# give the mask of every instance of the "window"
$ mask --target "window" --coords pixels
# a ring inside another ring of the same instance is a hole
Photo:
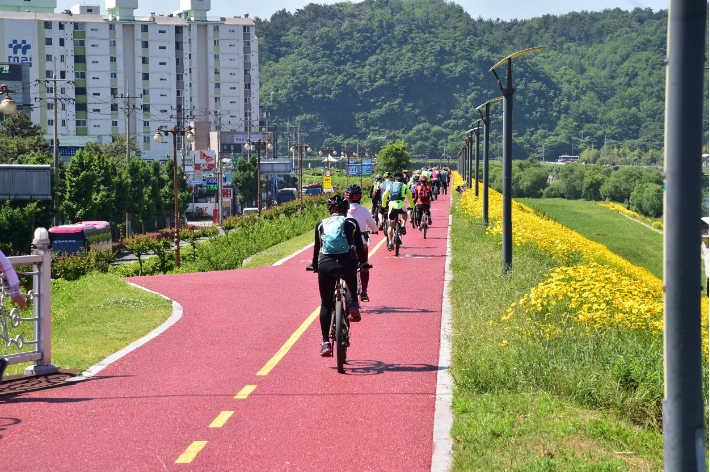
[[[190,59],[193,59],[191,57],[191,53],[188,53],[188,59],[192,60]]]
[[[235,61],[235,58],[230,58],[229,61]]]
[[[64,71],[60,71],[60,79],[65,79],[66,77],[66,72]]]
[[[111,126],[114,127],[118,127],[118,121],[116,120],[112,120],[111,122]]]
[[[251,83],[245,83],[244,85],[244,89],[246,90],[250,90],[251,88]]]
[[[218,25],[214,25],[213,28],[213,32],[217,32],[218,34],[219,30],[219,26]]]
[[[115,56],[110,56],[110,63],[116,63],[117,61],[117,57]]]
[[[87,111],[87,104],[85,103],[76,103],[75,106],[75,111]]]
[[[228,88],[231,90],[236,90],[236,87],[234,86]]]
[[[160,30],[157,32],[162,33],[166,33],[166,30]]]
[[[219,46],[219,40],[215,39],[214,41],[213,39],[213,45],[215,46]]]
[[[160,112],[163,113],[168,113],[168,110],[164,109],[161,109]]]
[[[147,33],[148,31],[148,25],[141,25],[141,31],[142,33],[145,32]]]
[[[144,121],[143,124],[144,127],[150,127],[150,122],[148,121]]]
[[[94,48],[98,48],[98,44],[91,44],[91,47]]]
[[[77,63],[86,63],[86,59],[85,55],[75,55],[74,58],[74,62]]]
[[[47,105],[47,110],[53,110],[54,108],[53,103],[49,103],[45,104]]]
[[[100,125],[98,124],[94,124],[93,127],[96,128],[100,128]]]
[[[65,91],[65,87],[60,87],[60,92],[61,94],[65,94],[66,93]]]
[[[176,74],[176,80],[179,81],[184,81],[184,74]]]
[[[93,31],[97,32],[98,30],[98,28],[90,28],[91,31]],[[93,10],[89,9],[86,11],[90,12]]]
[[[243,26],[243,32],[250,32],[250,26]]]
[[[72,28],[76,31],[84,31],[85,27],[86,26],[82,23],[74,23],[74,28]]]
[[[150,143],[150,138],[152,137],[148,136],[143,136],[143,142],[146,143]]]
[[[251,118],[251,111],[245,111],[244,113],[244,117],[248,119]]]
[[[220,60],[219,55],[220,54],[214,54],[214,60],[216,61]]]
[[[244,97],[244,103],[246,104],[250,104],[251,102],[251,97]]]
[[[116,47],[116,41],[114,40],[109,40],[109,47]]]
[[[92,113],[99,113],[102,111],[99,109],[92,109]]]
[[[86,95],[86,87],[75,87],[75,95]]]
[[[64,47],[65,45],[65,40],[64,38],[60,38],[59,41],[59,46]]]
[[[167,94],[165,93],[160,93],[160,97],[167,97]]]
[[[61,120],[61,125],[62,127],[66,127],[66,120],[64,119]]]
[[[251,60],[250,56],[249,54],[245,54],[244,57],[244,61],[246,62],[250,62]]]
[[[251,75],[251,70],[249,69],[244,69],[244,75],[247,76]]]
[[[99,77],[98,76],[94,76],[93,75],[92,80],[99,80]]]
[[[150,104],[143,104],[142,107],[142,111],[145,112],[150,112]]]
[[[65,61],[65,57],[64,55],[60,55],[60,63],[64,63]]]
[[[182,34],[183,32],[183,27],[181,26],[176,26],[175,29],[175,33],[178,34]]]
[[[99,96],[101,95],[100,92],[95,92],[91,94],[94,96]]]
[[[143,89],[142,95],[144,95],[148,96],[149,94],[149,89]]]
[[[149,47],[149,42],[147,41],[141,41],[141,46],[144,50],[145,49]]]
[[[159,62],[159,65],[167,65],[167,62]]]
[[[175,42],[175,49],[178,50],[183,50],[183,43],[181,42]]]
[[[220,83],[215,83],[214,86],[215,89],[220,89],[221,87]]]
[[[45,45],[52,45],[52,38],[45,38]]]
[[[167,78],[162,78],[162,77],[158,80],[163,81],[167,81]]]
[[[220,102],[220,97],[214,97],[214,100],[215,104],[219,104]]]
[[[183,90],[178,89],[176,92],[176,96],[178,97],[182,97],[183,95]]]
[[[110,74],[110,78],[113,79],[117,79],[117,72],[111,72]]]
[[[110,95],[114,96],[118,95],[118,91],[117,87],[113,87],[111,88],[110,89]]]
[[[73,39],[74,47],[84,47],[85,43],[83,39]]]
[[[168,47],[164,46],[159,46],[160,51],[161,50],[164,50]]]
[[[150,77],[149,73],[142,73],[142,80],[149,80],[150,78]]]
[[[218,68],[214,68],[214,73],[215,77],[216,75],[220,75],[220,69]]]
[[[58,25],[58,29],[60,30],[64,30],[65,29],[64,27],[64,23],[61,23],[61,21]]]
[[[75,72],[75,79],[85,80],[86,78],[86,73],[84,72]]]
[[[149,57],[141,57],[141,63],[144,64],[149,64]]]
[[[229,30],[230,33],[234,33],[236,31],[232,29]]]
[[[114,24],[109,24],[109,31],[116,31],[116,25]]]
[[[99,64],[99,61],[97,60],[92,60],[92,62],[90,63],[95,64]]]
[[[229,75],[231,76],[235,76],[237,74],[233,72],[232,73],[231,71]]]
[[[47,126],[53,126],[54,124],[54,120],[52,119],[48,119],[47,122]]]
[[[188,39],[188,45],[191,45],[192,44],[191,39],[192,38]]]
[[[87,120],[85,119],[77,119],[76,122],[76,127],[86,127],[87,125]]]
[[[176,65],[180,66],[183,65],[183,58],[176,58]]]
[[[243,46],[246,47],[250,47],[250,40],[244,40],[244,42]]]
[[[110,110],[113,112],[117,112],[118,110],[118,104],[116,103],[114,103],[110,105]]]
[[[236,101],[230,101],[230,104],[236,104]]]
[[[47,54],[46,57],[46,62],[52,62],[53,59],[51,54]]]

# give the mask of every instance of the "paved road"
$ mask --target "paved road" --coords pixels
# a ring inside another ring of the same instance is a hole
[[[434,224],[426,241],[412,229],[404,239],[402,257],[396,258],[382,244],[374,253],[370,304],[366,304],[361,324],[353,324],[353,337],[345,376],[337,373],[334,358],[319,358],[320,330],[316,316],[318,305],[316,276],[303,270],[311,258],[308,250],[279,266],[223,272],[132,278],[133,282],[172,297],[185,308],[181,319],[161,335],[107,367],[93,378],[70,387],[11,397],[0,397],[0,437],[2,470],[101,471],[223,470],[258,471],[334,470],[425,471],[430,469],[449,200],[445,196],[433,205]]]

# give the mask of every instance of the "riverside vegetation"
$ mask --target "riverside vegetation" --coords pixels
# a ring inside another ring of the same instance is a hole
[[[455,422],[452,434],[456,442],[454,461],[456,470],[481,470],[515,466],[516,470],[662,470],[661,402],[663,397],[663,318],[661,281],[644,268],[633,265],[600,245],[514,201],[513,206],[513,239],[515,246],[512,274],[505,279],[501,274],[500,246],[502,197],[498,192],[490,191],[490,225],[485,229],[480,222],[481,201],[470,189],[455,199],[452,235],[452,298],[454,311],[453,368],[455,383]],[[702,303],[702,333],[705,355],[704,376],[707,380],[708,298]],[[456,172],[453,188],[462,183]]]

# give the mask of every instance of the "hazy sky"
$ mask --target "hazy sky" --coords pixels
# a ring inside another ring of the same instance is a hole
[[[524,19],[549,14],[562,14],[574,11],[590,10],[599,11],[609,8],[621,8],[627,10],[635,8],[651,8],[655,11],[668,8],[668,0],[598,0],[594,1],[584,0],[500,0],[486,1],[463,0],[455,2],[462,6],[466,12],[475,18],[479,17],[506,20],[515,18]],[[232,0],[212,0],[212,9],[208,15],[213,16],[231,16],[249,13],[251,17],[269,18],[275,12],[283,8],[292,12],[310,3],[338,3],[332,0],[313,2],[306,0],[263,0],[255,2],[240,2]],[[146,16],[153,12],[167,14],[179,8],[179,0],[167,0],[159,2],[144,0],[138,0],[139,8],[136,12],[136,16]],[[106,14],[104,0],[97,1],[58,0],[57,13],[79,3],[101,5],[101,14]]]

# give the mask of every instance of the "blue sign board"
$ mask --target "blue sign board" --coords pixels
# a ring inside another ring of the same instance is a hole
[[[201,185],[202,183],[202,181],[188,181],[188,184],[191,185]]]
[[[367,176],[372,174],[372,167],[369,165],[364,165],[361,167],[360,165],[350,165],[347,169],[348,176],[360,176],[360,171],[362,167],[362,176]]]

